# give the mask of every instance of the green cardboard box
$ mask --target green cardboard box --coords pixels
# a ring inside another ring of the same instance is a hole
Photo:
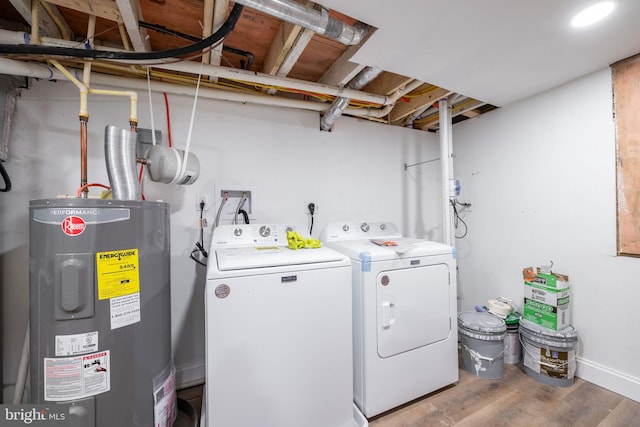
[[[524,284],[524,297],[523,318],[534,323],[552,330],[560,330],[571,324],[570,307],[570,288],[568,276],[554,273],[541,273],[539,268],[535,271],[530,267],[523,270]]]

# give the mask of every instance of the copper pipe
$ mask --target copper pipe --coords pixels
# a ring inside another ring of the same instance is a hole
[[[79,116],[80,124],[80,138],[81,172],[81,182],[80,186],[84,188],[82,192],[82,198],[87,198],[88,194],[88,187],[84,187],[88,184],[87,169],[87,128],[88,116],[83,116]]]

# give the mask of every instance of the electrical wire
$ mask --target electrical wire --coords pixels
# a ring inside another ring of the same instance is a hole
[[[455,199],[451,199],[450,202],[452,206],[453,210],[454,218],[454,228],[458,229],[458,227],[461,222],[464,226],[464,232],[462,236],[455,236],[456,239],[460,239],[465,238],[468,232],[468,227],[466,223],[464,221],[459,215],[456,205],[460,205],[466,207],[470,205],[465,203],[464,204],[459,202]]]
[[[12,189],[12,184],[9,176],[1,161],[0,162],[0,174],[2,177],[4,181],[4,188],[0,189],[0,192],[8,192]]]
[[[168,145],[168,146],[172,148],[172,142],[171,125],[170,112],[167,94],[166,92],[163,92],[165,102],[165,106],[167,122]]]
[[[200,205],[200,216],[199,220],[200,236],[199,241],[195,242],[195,247],[190,254],[190,258],[200,265],[206,266],[207,264],[201,261],[202,260],[195,256],[198,252],[204,259],[208,258],[208,254],[204,247],[204,229],[207,227],[206,220],[204,217],[204,212],[205,202],[201,200]]]
[[[314,224],[315,204],[313,203],[309,203],[307,207],[310,214],[310,224],[309,233],[311,236],[313,229]]]
[[[88,183],[78,188],[77,192],[77,196],[80,197],[81,197],[81,193],[86,189],[90,187],[95,186],[104,188],[108,190],[110,190],[110,187],[102,184],[96,183]]]
[[[200,38],[168,28],[164,26],[156,24],[148,23],[144,21],[138,21],[140,26],[141,27],[177,37],[193,42],[197,42],[201,40]],[[249,71],[255,59],[255,55],[250,52],[241,50],[230,46],[224,45],[222,49],[227,52],[242,56],[248,59],[245,65],[241,60],[242,68]]]
[[[125,52],[79,49],[73,48],[46,46],[18,45],[0,45],[0,53],[8,54],[35,55],[52,55],[65,56],[79,58],[98,58],[116,60],[138,60],[143,61],[163,59],[182,56],[201,51],[218,43],[233,30],[242,12],[243,5],[235,3],[227,19],[218,30],[208,37],[190,45],[178,48],[159,51],[145,52]]]

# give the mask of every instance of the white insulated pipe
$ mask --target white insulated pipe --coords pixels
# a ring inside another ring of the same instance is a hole
[[[363,39],[366,32],[362,29],[358,29],[332,17],[330,17],[327,10],[323,8],[319,11],[289,0],[236,0],[236,2],[293,24],[313,31],[317,33],[338,41],[346,45],[358,45]]]
[[[306,101],[265,95],[257,95],[234,92],[211,88],[201,88],[198,96],[203,98],[281,107],[323,112],[329,108],[331,104],[310,101]],[[0,57],[0,74],[4,74],[30,77],[45,80],[69,80],[63,73],[54,68],[42,63],[24,62]],[[103,85],[120,88],[127,88],[135,90],[148,90],[146,81],[134,78],[111,76],[93,72],[91,80],[93,85]],[[176,95],[194,96],[196,88],[177,84],[161,82],[151,82],[151,86],[154,91],[165,92]],[[389,113],[393,104],[390,104],[381,109],[347,108],[344,113],[351,116],[377,118],[383,117]],[[82,72],[78,70],[71,70],[79,80],[82,76]],[[405,92],[399,92],[388,99],[393,100],[398,98]]]
[[[451,135],[452,121],[451,108],[447,98],[443,98],[439,100],[439,123],[440,145],[441,172],[442,186],[443,230],[443,243],[451,246],[455,246],[455,231],[453,225],[452,209],[450,201],[451,199],[451,181],[453,176],[452,161],[452,142]]]
[[[207,64],[202,65],[198,62],[184,61],[174,58],[167,58],[165,62],[154,65],[144,64],[150,67],[173,71],[189,73],[196,75],[200,74],[210,76],[210,78],[220,78],[267,86],[276,86],[325,95],[344,97],[382,106],[389,105],[395,102],[393,98],[360,91],[284,77],[274,76],[268,74]],[[0,44],[30,44],[30,37],[27,33],[0,30]],[[46,46],[55,46],[76,48],[91,49],[90,45],[65,40],[49,38],[42,38],[41,43]],[[94,46],[97,50],[126,52],[127,51],[101,46]],[[129,64],[139,64],[140,61],[124,61],[114,61]]]

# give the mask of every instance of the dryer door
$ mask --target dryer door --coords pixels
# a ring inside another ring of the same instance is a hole
[[[383,358],[389,357],[446,339],[450,332],[450,299],[449,270],[446,263],[398,270],[381,271],[376,278],[378,355]]]

